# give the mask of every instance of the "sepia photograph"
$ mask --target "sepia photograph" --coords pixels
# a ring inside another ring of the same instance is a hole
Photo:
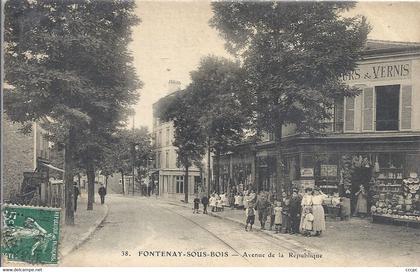
[[[315,272],[330,267],[355,269],[385,267],[407,272],[418,272],[420,262],[420,1],[287,1],[101,0],[1,0],[1,271],[98,271],[112,267],[111,272],[144,267],[213,269],[217,267],[299,269]]]

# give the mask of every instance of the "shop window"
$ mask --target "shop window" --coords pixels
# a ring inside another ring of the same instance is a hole
[[[391,131],[399,129],[399,101],[400,85],[390,85],[386,86],[379,86],[375,87],[376,93],[376,131]]]
[[[184,176],[176,176],[176,193],[184,193]]]

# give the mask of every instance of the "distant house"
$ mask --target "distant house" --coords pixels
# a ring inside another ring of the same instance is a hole
[[[180,81],[169,81],[168,95],[153,104],[154,114],[154,118],[152,134],[154,152],[155,158],[152,173],[153,171],[152,179],[156,178],[158,181],[159,194],[164,197],[175,199],[184,199],[184,183],[185,171],[186,170],[177,166],[177,157],[176,148],[172,143],[174,139],[174,131],[173,122],[162,122],[155,114],[158,109],[159,104],[166,98],[180,92]],[[205,183],[202,180],[202,176],[204,181],[206,175],[204,171],[200,171],[196,166],[192,166],[189,170],[189,194],[192,195],[199,192],[203,187]]]
[[[32,125],[32,131],[28,134],[24,134],[20,131],[21,125],[10,121],[5,113],[3,115],[2,126],[3,132],[3,171],[2,175],[3,195],[4,200],[10,200],[20,194],[24,176],[35,181],[35,177],[39,177],[38,173],[35,173],[35,169],[43,167],[46,168],[53,167],[48,163],[51,157],[50,150],[50,144],[43,136],[45,132],[35,121]],[[46,196],[45,192],[41,192],[47,188],[39,186],[39,195],[42,197]],[[48,181],[48,176],[43,177]]]

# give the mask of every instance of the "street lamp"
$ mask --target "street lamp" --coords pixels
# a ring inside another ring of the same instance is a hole
[[[138,143],[133,143],[132,156],[132,194],[134,197],[135,187],[135,165],[136,151],[140,150],[139,149]]]

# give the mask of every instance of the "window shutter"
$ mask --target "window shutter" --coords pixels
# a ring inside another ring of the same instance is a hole
[[[355,111],[354,113],[355,105],[355,98],[353,97],[346,97],[345,109],[345,130],[348,131],[354,131],[354,119]]]
[[[370,88],[364,88],[363,93],[364,94],[363,99],[363,130],[366,131],[373,131],[373,110],[374,106],[373,91],[373,87],[368,87]]]
[[[402,93],[401,98],[402,96],[401,109],[401,124],[400,126],[402,130],[404,130],[411,129],[411,125],[412,105],[412,86],[410,85],[403,85],[402,88]]]

